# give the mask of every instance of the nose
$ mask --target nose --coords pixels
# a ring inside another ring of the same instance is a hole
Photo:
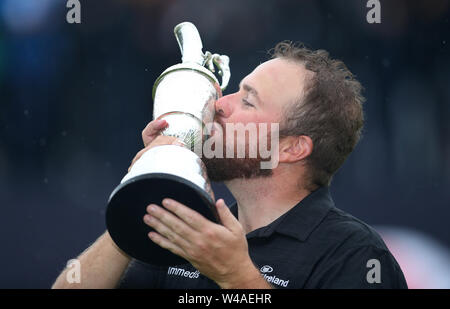
[[[230,100],[231,99],[231,95],[227,95],[222,97],[216,101],[215,106],[216,113],[220,116],[226,118],[230,116],[232,112],[232,108]]]

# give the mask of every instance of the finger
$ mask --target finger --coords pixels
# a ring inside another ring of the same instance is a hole
[[[162,131],[169,126],[166,120],[154,120],[147,124],[147,125],[142,132],[142,137],[145,148],[146,147],[159,135],[161,131]]]
[[[173,253],[182,257],[187,260],[187,256],[184,250],[166,238],[159,234],[155,232],[151,232],[147,235],[152,241],[161,247],[170,251]]]
[[[197,212],[188,207],[183,204],[171,199],[167,198],[162,201],[163,206],[170,211],[175,214],[189,226],[193,229],[197,231],[201,231],[202,227],[211,222]]]
[[[158,222],[154,223],[156,224],[160,223],[165,226],[161,227],[164,232],[168,232],[166,228],[180,237],[188,241],[192,240],[195,236],[194,230],[188,225],[180,218],[168,211],[163,208],[157,206],[157,205],[152,204],[147,207],[147,211],[150,216],[155,218]]]
[[[181,237],[182,234],[179,234],[173,230],[171,226],[166,225],[157,218],[148,214],[144,216],[144,222],[151,227],[161,235],[163,236],[171,242],[183,248],[188,248],[186,247],[190,245],[189,244],[186,240]]]
[[[234,232],[235,231],[240,231],[241,229],[241,225],[237,219],[231,212],[230,210],[225,203],[223,199],[219,199],[216,203],[216,207],[218,212],[219,217],[224,227],[225,227]]]

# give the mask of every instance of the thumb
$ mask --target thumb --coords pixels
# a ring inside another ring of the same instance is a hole
[[[219,217],[223,225],[227,228],[232,231],[236,231],[240,227],[240,223],[232,213],[225,203],[223,199],[219,199],[216,203],[216,207],[218,212]]]

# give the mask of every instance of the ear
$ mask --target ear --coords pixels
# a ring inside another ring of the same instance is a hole
[[[311,155],[313,148],[313,143],[311,137],[304,135],[299,136],[289,136],[284,138],[280,141],[279,154],[279,163],[294,163],[302,160],[306,158]]]

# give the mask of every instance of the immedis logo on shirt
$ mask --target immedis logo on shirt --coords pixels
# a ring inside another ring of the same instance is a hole
[[[275,275],[267,275],[273,272],[273,267],[272,267],[268,265],[265,265],[260,268],[260,271],[265,280],[272,284],[284,287],[287,287],[289,283],[289,280],[285,280],[280,278]]]
[[[182,268],[173,267],[169,267],[168,270],[168,275],[172,275],[184,277],[192,279],[196,279],[200,277],[199,276],[200,272],[198,270],[194,271],[188,271]]]

